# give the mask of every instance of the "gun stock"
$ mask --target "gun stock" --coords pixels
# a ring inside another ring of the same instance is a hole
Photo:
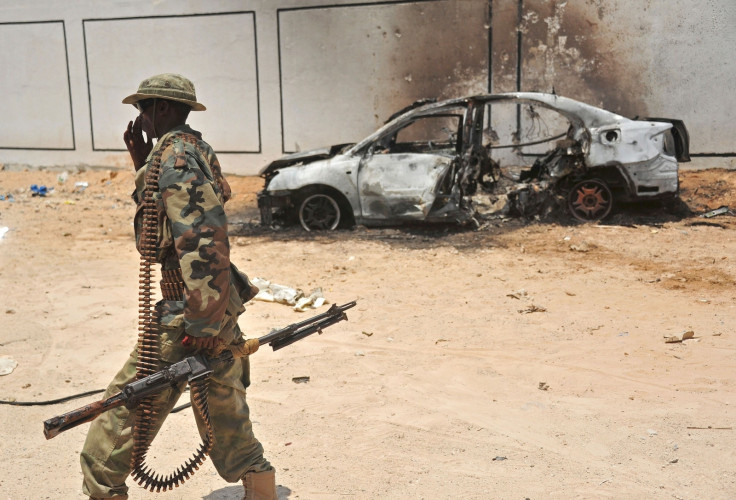
[[[44,434],[46,439],[50,439],[67,430],[95,419],[102,413],[125,404],[126,400],[122,392],[110,397],[84,406],[69,412],[44,421]]]

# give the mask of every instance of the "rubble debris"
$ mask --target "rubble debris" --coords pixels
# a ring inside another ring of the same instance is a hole
[[[527,314],[537,312],[546,312],[547,310],[546,308],[532,304],[532,305],[524,309],[521,309],[517,311],[522,314]]]
[[[679,335],[675,336],[665,336],[665,343],[681,343],[686,340],[694,338],[694,331],[688,330]]]
[[[573,251],[584,253],[586,253],[590,251],[590,247],[588,243],[584,241],[577,245],[575,244],[570,245],[570,250]]]
[[[325,303],[321,288],[316,288],[318,289],[314,289],[310,295],[299,298],[293,308],[296,311],[303,312],[309,309],[314,309],[318,308]]]
[[[48,188],[44,185],[39,185],[33,184],[29,187],[33,197],[37,196],[40,197],[44,197],[48,195],[54,188]]]
[[[327,302],[323,295],[321,288],[317,288],[311,291],[310,295],[305,295],[302,290],[293,288],[285,285],[276,284],[261,278],[256,277],[251,281],[259,290],[257,295],[252,299],[267,302],[276,302],[292,306],[295,311],[303,312],[309,309],[315,309],[320,307]]]
[[[691,221],[686,224],[688,226],[695,226],[716,227],[722,229],[726,229],[728,228],[724,225],[719,223],[707,221]]]
[[[14,369],[19,365],[15,360],[8,356],[0,356],[0,376],[8,375],[8,374],[12,373]]]
[[[692,430],[733,430],[733,428],[731,427],[714,427],[710,426],[704,427],[692,426],[688,426],[685,428]]]
[[[539,382],[538,387],[539,390],[547,391],[551,387],[545,382]]]
[[[728,206],[722,206],[718,208],[707,212],[701,215],[701,217],[707,218],[711,218],[719,215],[730,214],[728,215],[733,215]]]
[[[293,382],[298,384],[301,383],[308,383],[310,380],[310,376],[296,376],[298,377],[293,377],[292,380]]]

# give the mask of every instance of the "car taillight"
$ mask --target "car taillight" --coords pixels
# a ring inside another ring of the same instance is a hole
[[[665,131],[662,135],[663,137],[663,151],[666,155],[671,156],[676,156],[676,152],[675,141],[670,128],[670,130]]]

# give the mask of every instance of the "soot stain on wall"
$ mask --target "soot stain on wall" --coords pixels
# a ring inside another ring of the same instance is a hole
[[[407,44],[398,50],[379,58],[379,66],[376,70],[377,88],[382,89],[374,105],[376,116],[381,122],[393,113],[419,99],[428,98],[447,99],[485,92],[488,80],[488,4],[486,0],[472,0],[460,2],[449,1],[433,2],[420,2],[395,8],[396,16],[391,24],[376,27],[375,36],[393,37],[396,44]],[[413,25],[422,29],[412,29]]]
[[[645,97],[650,91],[639,76],[645,71],[634,58],[626,58],[631,50],[631,42],[624,37],[608,22],[606,8],[601,2],[591,1],[586,3],[561,1],[553,2],[525,0],[523,4],[524,8],[520,29],[523,35],[522,56],[522,90],[537,91],[550,91],[554,88],[556,93],[602,107],[625,116],[647,116]]]

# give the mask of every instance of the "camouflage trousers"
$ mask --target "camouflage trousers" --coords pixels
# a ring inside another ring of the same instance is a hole
[[[247,357],[224,366],[218,367],[210,378],[208,397],[209,410],[215,438],[215,443],[209,456],[220,476],[228,482],[236,482],[248,472],[261,472],[271,470],[270,463],[263,457],[263,447],[253,434],[246,397],[246,388],[249,383],[249,363]],[[92,422],[80,457],[83,475],[83,493],[94,498],[108,498],[127,495],[126,479],[129,474],[132,449],[132,425],[136,414],[122,406],[104,413]],[[157,417],[156,430],[160,429],[166,417],[174,407],[187,383],[183,383],[155,395],[154,405],[161,409]],[[135,350],[108,387],[104,397],[108,397],[121,391],[124,386],[135,379],[137,354]],[[196,422],[200,435],[204,437],[206,430],[195,410]],[[168,444],[154,441],[154,447]],[[179,361],[170,358],[169,362]]]

